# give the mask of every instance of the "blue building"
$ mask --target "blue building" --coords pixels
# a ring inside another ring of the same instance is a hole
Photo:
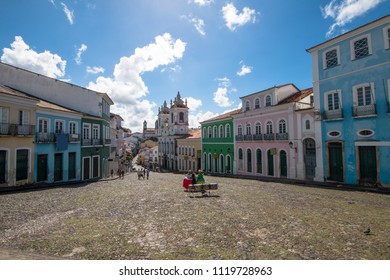
[[[37,105],[36,118],[35,152],[34,159],[35,166],[34,175],[34,182],[39,183],[47,183],[73,181],[77,181],[81,179],[81,169],[80,165],[81,159],[81,147],[80,143],[81,121],[82,114],[78,112],[65,108],[55,104],[40,100]]]
[[[389,93],[390,81],[390,14],[379,19],[306,50],[312,55],[314,95],[314,100],[316,111],[316,121],[320,122],[319,128],[316,132],[316,143],[322,143],[320,155],[317,159],[317,167],[322,166],[324,180],[340,182],[350,184],[390,186],[390,97]]]

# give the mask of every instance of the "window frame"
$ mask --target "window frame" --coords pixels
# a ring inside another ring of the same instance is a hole
[[[368,56],[372,55],[372,49],[371,34],[365,34],[350,40],[350,44],[351,58],[352,61],[362,59]],[[356,42],[363,39],[366,38],[367,40],[368,55],[362,56],[356,57],[355,41]]]
[[[389,50],[390,48],[390,25],[387,26],[383,28],[384,45],[385,50]]]
[[[265,98],[265,107],[271,107],[272,105],[272,99],[271,95],[266,95]]]
[[[330,48],[324,51],[323,54],[323,69],[330,69],[340,65],[341,64],[340,59],[340,50],[339,46],[335,46],[335,47]],[[332,52],[332,51],[336,51],[336,54],[337,64],[336,64],[332,66],[328,66],[327,61],[328,61],[326,57],[327,53]]]

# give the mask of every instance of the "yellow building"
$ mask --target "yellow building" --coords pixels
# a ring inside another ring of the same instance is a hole
[[[0,85],[0,187],[9,186],[15,186],[34,183],[34,139],[36,116],[36,107],[39,100],[23,93],[4,86]]]
[[[186,172],[189,170],[197,172],[196,171],[201,168],[201,131],[202,130],[198,129],[189,130],[190,134],[182,138],[177,139],[177,162],[178,170],[182,172]]]

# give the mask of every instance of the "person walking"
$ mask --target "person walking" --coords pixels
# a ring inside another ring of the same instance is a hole
[[[146,172],[146,177],[148,181],[149,179],[149,175],[150,171],[147,167]]]

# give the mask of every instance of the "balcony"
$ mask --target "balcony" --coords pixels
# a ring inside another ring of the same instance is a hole
[[[35,125],[24,125],[5,123],[1,123],[0,126],[0,135],[4,135],[21,136],[33,136],[34,134],[35,129]]]
[[[269,141],[271,141],[275,139],[275,134],[273,133],[269,133],[267,134],[268,133],[264,134],[264,138],[262,139]]]
[[[111,144],[111,139],[104,139],[104,144]]]
[[[343,112],[341,107],[340,109],[332,110],[327,110],[323,112],[323,118],[324,120],[328,120],[343,119]]]
[[[276,133],[276,140],[288,140],[288,133]]]
[[[253,138],[251,134],[246,134],[248,135],[244,135],[244,141],[252,141]]]
[[[56,134],[52,133],[39,133],[39,132],[35,134],[35,142],[39,144],[51,143],[55,143],[56,141]]]
[[[243,141],[244,137],[243,135],[236,135],[235,138],[236,141]]]
[[[376,103],[364,106],[353,106],[353,110],[352,115],[354,117],[362,117],[367,116],[374,115],[378,114],[376,112]]]
[[[254,142],[255,141],[259,141],[263,140],[263,135],[261,134],[254,134],[253,137]]]
[[[69,134],[69,142],[72,143],[76,142],[80,142],[80,134]]]

